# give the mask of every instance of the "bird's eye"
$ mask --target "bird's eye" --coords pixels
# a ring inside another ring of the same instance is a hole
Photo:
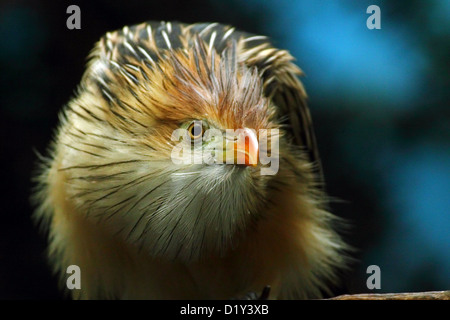
[[[204,132],[204,126],[201,121],[194,121],[189,125],[188,129],[187,129],[191,139],[191,141],[192,141],[203,138],[202,137]]]

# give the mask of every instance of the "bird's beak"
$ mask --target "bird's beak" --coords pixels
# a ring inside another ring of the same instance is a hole
[[[225,163],[230,164],[239,164],[247,166],[256,166],[258,163],[259,146],[257,137],[256,133],[252,129],[244,128],[240,129],[231,137],[227,134],[223,141],[224,143],[224,156]]]

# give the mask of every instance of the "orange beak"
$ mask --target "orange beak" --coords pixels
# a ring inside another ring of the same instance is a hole
[[[258,164],[259,146],[256,134],[253,130],[246,128],[243,129],[239,129],[238,133],[234,140],[229,144],[233,144],[227,146],[227,150],[233,151],[234,158],[233,164],[241,164],[247,166],[255,166]],[[233,147],[231,148],[228,149],[228,147]]]

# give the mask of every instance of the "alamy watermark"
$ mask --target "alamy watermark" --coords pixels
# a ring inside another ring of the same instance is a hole
[[[69,30],[77,29],[81,29],[81,10],[79,6],[75,5],[71,5],[67,7],[66,12],[66,13],[71,15],[66,19],[66,25]]]
[[[369,267],[368,265],[366,272],[367,274],[371,274],[368,278],[366,282],[366,284],[367,288],[371,290],[376,289],[381,289],[381,270],[379,266],[377,265],[370,265]]]
[[[375,5],[371,5],[367,8],[366,12],[367,14],[371,14],[368,18],[366,22],[366,24],[367,28],[371,30],[376,29],[381,29],[381,10],[379,6]]]
[[[66,287],[70,290],[81,289],[81,268],[77,265],[69,265],[66,270],[66,273],[69,275],[66,280]],[[366,268],[366,273],[371,275],[366,279],[366,285],[369,290],[377,289],[381,289],[381,268],[377,265],[371,265]]]
[[[227,129],[224,131],[212,128],[204,130],[200,128],[198,134],[187,129],[179,128],[174,131],[170,139],[177,143],[172,150],[171,159],[174,164],[205,164],[209,165],[218,164],[235,164],[255,167],[260,165],[260,171],[261,175],[274,175],[278,172],[279,166],[279,129],[261,129],[257,131],[252,129]],[[194,125],[203,128],[202,121],[193,121]]]
[[[80,289],[81,289],[81,270],[79,266],[75,265],[71,265],[67,267],[66,272],[66,273],[71,275],[66,279],[66,286],[69,290]]]

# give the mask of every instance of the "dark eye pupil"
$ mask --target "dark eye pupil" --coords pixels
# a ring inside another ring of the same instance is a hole
[[[194,137],[197,137],[201,135],[202,133],[202,126],[197,124],[194,124],[191,129],[191,132]]]

